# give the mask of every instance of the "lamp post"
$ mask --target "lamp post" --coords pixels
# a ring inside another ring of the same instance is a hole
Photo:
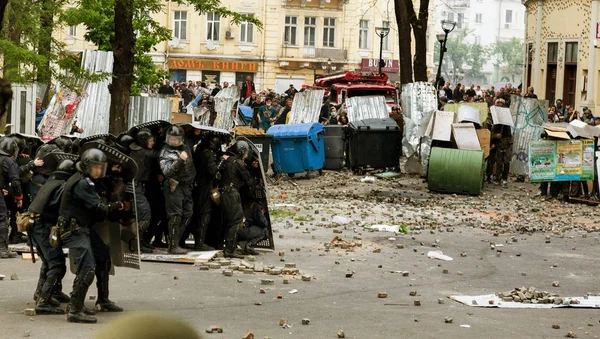
[[[441,21],[442,28],[444,32],[436,35],[437,39],[440,43],[440,56],[438,68],[436,78],[436,91],[439,86],[441,79],[441,68],[442,66],[444,53],[447,51],[446,46],[447,38],[449,33],[453,31],[456,25],[456,22],[445,20]]]
[[[326,74],[330,74],[333,71],[335,71],[337,67],[336,66],[332,66],[332,60],[329,58],[328,57],[327,64],[328,65],[322,65],[323,72],[324,71],[328,73]]]
[[[379,61],[378,74],[382,74],[382,68],[385,64],[384,59],[383,61],[382,57],[383,39],[389,35],[390,29],[389,27],[376,27],[375,30],[376,33],[380,38]]]

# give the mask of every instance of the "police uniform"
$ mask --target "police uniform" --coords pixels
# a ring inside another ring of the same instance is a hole
[[[194,155],[194,161],[197,172],[195,186],[195,198],[194,200],[196,208],[194,210],[195,215],[193,219],[195,228],[194,240],[195,240],[194,250],[198,251],[207,250],[213,250],[215,249],[205,244],[206,233],[211,220],[211,215],[213,208],[213,202],[211,198],[211,191],[214,185],[212,182],[221,178],[216,152],[220,144],[218,137],[214,137],[197,146]]]
[[[85,151],[77,165],[78,172],[69,178],[66,182],[60,206],[58,224],[60,228],[63,245],[69,249],[69,256],[73,258],[76,268],[76,275],[73,285],[67,318],[68,322],[77,322],[96,323],[96,318],[83,314],[85,297],[90,286],[94,279],[95,271],[97,267],[96,258],[103,258],[104,262],[98,263],[98,270],[106,273],[105,288],[99,290],[97,305],[108,302],[108,271],[110,263],[108,248],[97,233],[91,228],[96,221],[119,209],[123,206],[120,202],[105,204],[98,194],[95,181],[89,177],[90,167],[96,164],[106,164],[106,157],[102,151],[95,149],[90,149]]]
[[[152,149],[147,149],[147,140],[153,136],[149,130],[140,130],[136,137],[136,141],[130,144],[129,147],[131,149],[130,156],[136,163],[138,167],[138,171],[135,180],[136,209],[139,231],[141,250],[143,252],[151,252],[153,248],[144,240],[144,233],[148,230],[152,216],[152,211],[148,200],[146,197],[146,185],[150,177],[150,172],[152,167],[152,163],[158,159],[159,152]]]
[[[0,188],[10,190],[12,191],[12,195],[16,201],[23,200],[19,175],[19,169],[17,164],[13,158],[17,156],[18,148],[16,142],[10,138],[2,138],[0,141],[0,163],[2,172],[0,176]],[[0,258],[16,258],[17,254],[8,250],[8,220],[9,214],[6,202],[4,198],[0,198]]]
[[[183,233],[190,222],[193,212],[192,187],[196,173],[191,152],[185,145],[183,138],[184,133],[182,128],[178,126],[172,126],[167,133],[167,142],[161,151],[159,164],[165,179],[163,183],[163,190],[165,198],[165,205],[168,218],[169,238],[169,254],[185,254],[187,251],[178,246]],[[170,146],[168,143],[170,136],[180,138],[180,142],[179,146]],[[181,152],[186,152],[188,156],[187,160],[183,161],[180,157]]]
[[[36,313],[41,314],[63,314],[64,310],[56,308],[58,302],[69,302],[68,297],[65,301],[62,291],[62,281],[66,272],[66,267],[65,258],[62,248],[55,248],[51,246],[49,240],[50,228],[57,224],[60,204],[65,182],[71,176],[71,172],[60,170],[60,167],[53,175],[49,181],[41,188],[29,207],[29,212],[35,213],[34,222],[31,234],[32,240],[42,261],[38,283],[34,298],[36,301]],[[62,169],[66,169],[69,164],[74,171],[74,163],[70,160],[65,160]],[[53,295],[60,295],[60,300],[53,298]]]
[[[253,181],[249,172],[246,167],[244,162],[240,157],[245,152],[247,156],[250,147],[244,141],[238,141],[234,147],[236,147],[236,155],[229,156],[223,165],[221,187],[221,206],[223,210],[224,221],[226,229],[226,243],[225,256],[232,257],[240,257],[235,254],[237,233],[243,222],[244,216],[239,190],[245,185],[252,186]]]
[[[238,232],[237,238],[240,243],[240,246],[244,252],[255,255],[258,254],[253,248],[256,244],[267,237],[268,233],[268,222],[266,217],[262,211],[260,206],[257,202],[252,202],[244,214],[246,218],[244,223],[244,227],[240,230]]]

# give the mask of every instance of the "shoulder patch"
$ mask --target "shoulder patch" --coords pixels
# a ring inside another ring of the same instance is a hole
[[[87,181],[88,185],[93,186],[95,186],[95,184],[92,179],[88,177],[87,179],[86,177],[86,183]]]

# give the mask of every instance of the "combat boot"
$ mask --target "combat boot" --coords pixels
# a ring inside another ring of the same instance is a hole
[[[98,293],[98,299],[96,303],[96,310],[103,312],[123,312],[123,308],[122,308],[115,303],[109,299],[109,269],[104,269],[96,272]]]
[[[96,323],[97,319],[93,316],[89,316],[84,313],[84,301],[88,290],[94,278],[94,270],[89,270],[82,272],[76,276],[68,308],[67,307],[68,312],[66,318],[67,322],[84,323]]]
[[[151,253],[154,251],[155,247],[151,246],[146,240],[144,236],[150,225],[150,221],[140,221],[139,223],[138,221],[139,232],[138,236],[139,236],[140,251],[143,253]]]
[[[57,300],[51,297],[52,290],[53,290],[56,284],[57,279],[54,275],[46,279],[43,286],[40,290],[38,298],[36,303],[35,310],[37,314],[63,314],[66,312],[59,308],[60,304]]]
[[[244,246],[240,246],[245,253],[252,255],[259,255],[260,253],[256,251],[253,247],[264,238],[262,237],[258,237],[256,238],[251,240],[245,243]]]
[[[0,259],[16,258],[17,257],[17,253],[10,251],[8,247],[8,231],[5,229],[1,230],[0,231]]]
[[[179,243],[182,232],[181,227],[181,217],[177,216],[170,218],[168,226],[170,236],[169,243],[168,253],[173,254],[180,255],[189,253],[188,251],[180,247],[179,248]]]
[[[210,222],[210,215],[201,215],[200,226],[197,231],[194,235],[194,251],[211,251],[216,249],[206,244],[205,243],[205,239],[208,226]]]

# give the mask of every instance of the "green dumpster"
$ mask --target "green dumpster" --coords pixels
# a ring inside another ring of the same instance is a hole
[[[456,193],[461,194],[478,195],[481,193],[485,170],[485,163],[483,151],[464,150],[445,148],[433,147],[430,154],[428,178],[428,190],[445,193]]]

